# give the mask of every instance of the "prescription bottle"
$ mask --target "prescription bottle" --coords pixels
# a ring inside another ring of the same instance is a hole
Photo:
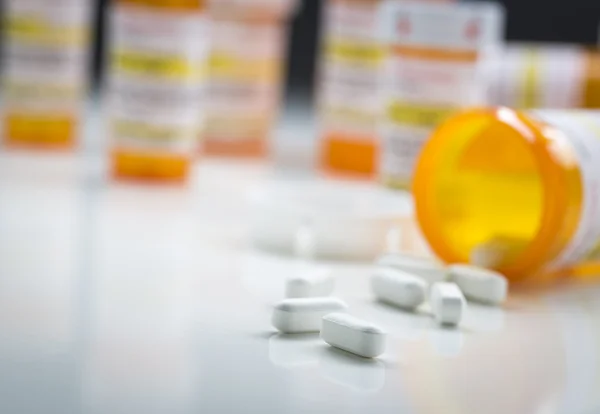
[[[504,273],[514,282],[546,282],[568,274],[590,280],[600,275],[600,112],[551,110],[522,112],[504,107],[468,110],[451,117],[435,130],[421,152],[415,172],[413,187],[417,219],[424,236],[433,251],[446,262],[471,262],[496,269]]]
[[[295,13],[299,2],[295,0],[252,0],[248,1],[232,0],[214,0],[209,3],[210,49],[208,68],[208,94],[206,123],[201,132],[201,152],[211,155],[254,157],[264,156],[268,152],[270,136],[280,108],[288,37],[288,21]]]
[[[394,18],[388,14],[394,11],[395,3],[415,3],[415,7],[425,3],[453,3],[453,0],[424,0],[420,2],[397,0],[390,1],[376,0],[323,0],[317,87],[317,103],[319,130],[319,163],[323,171],[332,174],[374,179],[378,169],[380,156],[380,125],[384,91],[390,86],[384,84],[383,74],[389,55],[386,40],[382,38],[381,33],[388,21]]]
[[[490,93],[490,104],[521,108],[600,108],[600,51],[593,48],[570,44],[517,44],[508,44],[501,53],[497,55],[492,66],[492,79]]]
[[[319,123],[320,163],[323,169],[328,173],[356,175],[369,177],[374,174],[379,152],[377,133],[377,127],[380,102],[380,88],[381,72],[384,62],[384,48],[378,37],[378,10],[381,0],[327,0],[323,2],[322,20],[321,53],[318,71],[317,102]]]
[[[82,111],[84,106],[87,90],[88,53],[90,38],[90,23],[93,0],[6,0],[1,33],[4,42],[3,55],[2,86],[3,90],[2,139],[5,146],[16,147],[63,149],[72,147],[76,144]]]
[[[107,73],[108,80],[106,102],[106,132],[110,140],[110,154],[112,175],[117,179],[163,181],[184,181],[188,175],[193,158],[197,150],[197,134],[203,120],[201,108],[204,101],[206,70],[206,58],[208,54],[208,35],[204,0],[117,0],[110,11],[111,21],[111,48]]]
[[[382,27],[387,46],[387,58],[383,78],[383,112],[381,120],[381,152],[378,172],[379,178],[386,186],[401,189],[409,189],[416,160],[422,147],[433,129],[446,118],[462,108],[486,105],[489,85],[489,60],[501,50],[503,34],[504,11],[498,4],[485,2],[445,4],[399,2],[387,3],[383,9]]]

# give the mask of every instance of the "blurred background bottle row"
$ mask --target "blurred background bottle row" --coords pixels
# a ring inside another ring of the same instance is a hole
[[[8,146],[43,148],[71,148],[77,145],[88,91],[97,91],[103,108],[103,134],[109,144],[113,177],[183,181],[196,154],[261,157],[268,156],[274,127],[282,109],[286,93],[314,101],[317,115],[320,165],[328,171],[371,176],[387,165],[399,165],[398,157],[383,157],[379,167],[376,154],[381,136],[381,106],[382,68],[390,59],[389,51],[382,42],[377,14],[382,0],[114,0],[6,0],[3,21],[2,140]],[[600,107],[600,55],[593,45],[597,40],[600,7],[577,0],[567,7],[561,2],[547,3],[542,11],[531,2],[507,1],[506,37],[511,40],[563,42],[559,44],[543,43],[510,43],[493,54],[485,54],[488,80],[484,87],[484,99],[462,99],[460,104],[503,105],[520,108],[547,107]],[[416,105],[396,102],[395,115],[406,122]],[[395,186],[398,172],[388,167],[390,177],[382,177]]]

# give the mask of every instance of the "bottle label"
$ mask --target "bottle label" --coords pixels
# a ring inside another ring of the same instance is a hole
[[[600,259],[600,111],[560,111],[545,110],[532,112],[539,118],[563,132],[574,149],[582,176],[583,202],[580,220],[576,232],[571,241],[559,256],[551,263],[550,268],[555,269],[567,267],[588,259]]]
[[[281,74],[286,35],[284,22],[278,20],[260,21],[228,20],[215,18],[210,22],[212,43],[209,61],[208,114],[205,130],[205,135],[209,140],[257,138],[265,138],[275,117],[281,94]]]
[[[319,77],[318,99],[321,127],[325,136],[342,136],[364,140],[374,141],[377,133],[377,123],[380,112],[379,78],[384,61],[384,49],[378,38],[377,14],[379,2],[371,0],[329,0],[324,3],[324,23],[321,50],[322,55]]]
[[[108,132],[112,139],[113,147],[123,150],[138,152],[168,152],[188,154],[194,149],[202,113],[201,109],[204,101],[208,39],[207,26],[204,13],[194,10],[179,11],[173,10],[159,10],[148,7],[138,7],[116,4],[112,16],[112,50],[109,62],[109,76],[106,100],[108,116]]]
[[[382,151],[380,171],[383,180],[390,186],[407,187],[410,181],[415,162],[425,141],[434,127],[459,108],[470,105],[486,104],[489,80],[488,62],[490,56],[498,51],[501,40],[502,10],[492,3],[464,4],[437,4],[390,2],[383,7],[380,14],[382,35],[388,46],[390,55],[384,73],[383,101],[385,109],[382,126]]]
[[[568,45],[562,46],[532,45],[508,46],[505,51],[497,56],[493,64],[493,80],[490,95],[490,103],[516,108],[553,108],[562,109],[581,107],[583,103],[586,65],[585,50],[581,47]]]
[[[28,114],[34,117],[41,115],[47,116],[70,117],[81,108],[81,101],[84,97],[86,84],[89,32],[92,2],[84,0],[8,0],[6,4],[4,27],[5,44],[3,66],[3,98],[7,113],[22,118],[26,123]]]

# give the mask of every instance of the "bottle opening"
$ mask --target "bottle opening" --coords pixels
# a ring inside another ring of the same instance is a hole
[[[455,117],[448,121],[435,132],[423,151],[414,182],[419,223],[433,250],[446,262],[468,262],[502,271],[514,264],[515,259],[525,252],[539,233],[543,222],[545,197],[542,176],[536,157],[531,145],[534,138],[528,139],[528,127],[512,112],[507,112],[503,118],[499,110],[473,111]]]

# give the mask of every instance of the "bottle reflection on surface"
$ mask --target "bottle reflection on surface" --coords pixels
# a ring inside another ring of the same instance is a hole
[[[194,235],[186,229],[195,227],[189,196],[184,190],[154,189],[150,192],[143,188],[114,186],[100,194],[94,207],[91,257],[94,277],[89,327],[90,333],[86,354],[83,382],[84,400],[91,413],[120,412],[189,412],[194,400],[194,387],[197,381],[194,359],[193,322],[193,284],[196,268],[196,245]]]

